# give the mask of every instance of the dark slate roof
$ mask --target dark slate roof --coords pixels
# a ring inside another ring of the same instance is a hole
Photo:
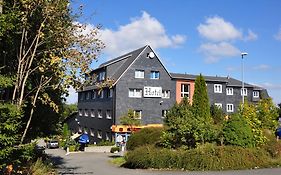
[[[242,81],[235,79],[231,77],[227,77],[213,76],[204,76],[205,80],[205,81],[210,82],[218,82],[227,83],[227,86],[234,86],[241,87],[242,85]],[[171,73],[170,73],[173,79],[180,79],[191,80],[195,80],[198,75],[187,74]],[[247,87],[251,87],[257,89],[261,89],[259,90],[264,89],[247,83],[244,83],[244,86]]]
[[[115,81],[117,81],[120,77],[125,71],[133,62],[140,54],[146,47],[149,47],[147,46],[141,48],[131,52],[125,55],[131,55],[131,56],[126,58],[126,60],[114,74],[110,77],[109,78]],[[124,54],[123,58],[125,56]],[[106,63],[109,64],[111,63]]]

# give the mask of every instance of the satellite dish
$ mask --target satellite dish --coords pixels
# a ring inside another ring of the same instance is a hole
[[[150,52],[148,56],[148,57],[152,59],[153,57],[154,59],[155,55],[153,52]]]

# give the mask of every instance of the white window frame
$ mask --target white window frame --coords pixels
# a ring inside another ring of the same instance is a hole
[[[86,94],[86,100],[89,100],[91,96],[91,93],[88,91]]]
[[[129,91],[128,97],[133,98],[142,98],[142,89],[136,89],[130,88]]]
[[[138,116],[137,115],[137,113],[138,115],[139,113],[138,118],[135,119],[141,119],[142,117],[142,110],[134,110],[134,117]]]
[[[98,93],[94,90],[93,89],[92,95],[92,99],[96,99],[96,93]]]
[[[109,89],[109,97],[112,98],[113,94],[113,89]]]
[[[97,132],[97,138],[102,139],[102,132],[103,131],[99,130]]]
[[[95,136],[94,129],[92,128],[90,128],[90,134],[93,138]]]
[[[259,91],[253,91],[253,97],[255,98],[259,98]]]
[[[84,135],[85,134],[88,134],[88,130],[87,132],[88,128],[86,126],[83,130]]]
[[[189,98],[190,84],[186,84],[182,83],[181,86],[181,98],[184,98],[186,95],[188,99]],[[187,92],[183,90],[185,89],[184,86],[187,86]]]
[[[80,101],[83,101],[84,100],[84,96],[85,96],[84,92],[81,92],[80,97]]]
[[[222,84],[214,84],[214,93],[222,93]]]
[[[89,116],[89,114],[88,109],[84,109],[84,116],[87,116],[85,117]]]
[[[166,99],[170,98],[170,90],[163,90],[162,93],[162,98],[166,98]]]
[[[99,98],[102,98],[100,99],[104,98],[104,90],[101,90],[100,95],[99,93]]]
[[[216,105],[217,107],[222,109],[223,106],[222,103],[214,103],[215,107]]]
[[[111,115],[111,110],[106,110],[106,118],[108,119],[112,119],[112,115],[111,117],[112,113]]]
[[[95,117],[95,110],[93,109],[91,109],[91,114],[90,115],[91,117]]]
[[[241,90],[241,96],[243,96],[243,91],[244,93],[244,96],[247,96],[247,88],[244,88],[244,92],[243,89],[242,87]]]
[[[145,71],[143,70],[135,70],[135,78],[144,78],[144,75]]]
[[[229,112],[234,112],[234,105],[232,104],[227,104],[226,107],[226,111]],[[230,106],[231,106],[231,107],[230,108]]]
[[[79,116],[82,116],[83,115],[83,111],[84,110],[80,109],[78,111]]]
[[[160,79],[160,72],[158,71],[151,71],[150,74],[150,79]],[[156,76],[157,75],[159,76]]]
[[[226,95],[233,95],[233,88],[231,87],[227,87],[226,90]]]
[[[109,138],[110,134],[109,132],[106,132],[106,140],[109,141],[110,140],[110,136]]]
[[[162,110],[162,118],[166,118],[168,111],[169,110]]]
[[[100,72],[98,77],[99,81],[101,81],[105,80],[105,72],[103,71],[104,72]]]
[[[98,117],[99,118],[103,118],[102,114],[102,110],[100,109],[98,109],[98,115],[97,113]]]

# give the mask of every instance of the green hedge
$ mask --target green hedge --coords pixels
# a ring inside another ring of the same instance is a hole
[[[215,170],[238,169],[246,169],[258,167],[266,167],[270,165],[271,160],[267,152],[261,149],[244,148],[240,147],[230,146],[207,146],[189,150],[176,150],[156,148],[153,146],[144,146],[128,152],[125,158],[126,162],[125,166],[132,168],[141,168],[174,169],[197,170]]]
[[[144,128],[137,132],[132,134],[129,139],[126,145],[126,149],[128,150],[132,150],[136,148],[141,146],[150,144],[154,144],[160,141],[163,130],[163,128],[156,128],[150,127],[152,128]]]

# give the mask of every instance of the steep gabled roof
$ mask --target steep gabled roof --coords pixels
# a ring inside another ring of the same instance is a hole
[[[146,46],[131,52],[127,54],[126,55],[131,55],[127,57],[125,62],[121,65],[111,77],[107,77],[109,78],[110,78],[110,79],[115,81],[114,84],[116,84],[118,80],[121,76],[130,66],[146,48],[147,47],[149,46]],[[111,60],[111,64],[115,63],[118,59]],[[125,56],[124,54],[124,56],[119,57],[119,59]],[[107,63],[108,66],[110,63]]]
[[[125,59],[128,59],[130,57],[136,57],[134,56],[141,54],[139,53],[147,47],[148,46],[145,46],[143,47],[130,52],[118,57],[103,63],[99,66],[99,68],[108,66],[117,62],[121,61]]]

